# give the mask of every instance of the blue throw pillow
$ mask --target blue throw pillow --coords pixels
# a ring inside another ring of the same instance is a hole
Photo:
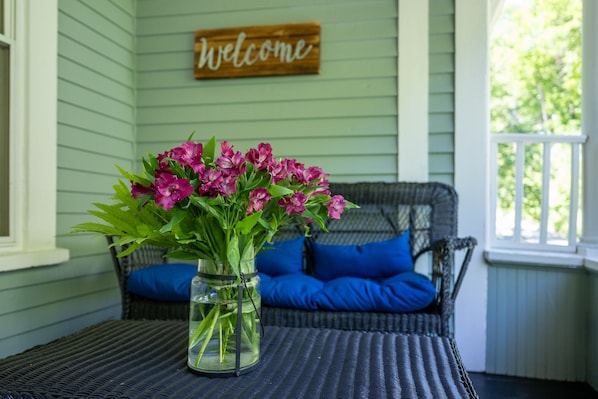
[[[153,265],[145,268],[132,271],[129,277],[127,287],[128,291],[150,299],[162,301],[189,301],[191,280],[197,274],[197,266],[192,264],[178,263],[164,264]]]
[[[321,290],[324,284],[313,277],[298,273],[283,275],[275,277],[259,273],[261,279],[260,284],[261,302],[265,305],[281,307],[307,309],[313,310],[317,309],[313,299],[317,293]]]
[[[269,249],[259,253],[256,257],[256,267],[259,272],[272,276],[277,276],[286,274],[299,273],[303,272],[303,248],[305,237],[302,236],[294,239],[276,242],[272,244],[266,243],[264,247]]]
[[[410,312],[421,310],[431,304],[435,297],[436,291],[431,281],[426,277],[415,272],[404,272],[395,276],[381,280],[373,280],[351,277],[341,277],[325,283],[323,289],[316,294],[313,300],[319,309],[342,311],[347,311]]]
[[[384,241],[370,243],[362,245],[326,245],[313,242],[312,247],[314,266],[314,276],[320,280],[327,281],[340,277],[382,278],[392,276],[402,272],[412,271],[414,267],[409,245],[410,233],[408,229],[399,237]]]

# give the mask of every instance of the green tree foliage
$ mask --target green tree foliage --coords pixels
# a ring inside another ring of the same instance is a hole
[[[494,27],[491,42],[491,131],[497,133],[522,133],[575,134],[580,132],[581,122],[581,0],[507,0],[501,16]],[[541,189],[542,145],[527,145],[525,149],[524,208],[528,217],[536,221],[540,219]],[[512,209],[515,192],[515,157],[514,146],[500,144],[498,157],[499,179],[498,205],[503,209]],[[565,212],[567,208],[555,203],[550,212],[560,212],[561,217],[554,220],[555,229],[566,225],[562,220],[569,217]],[[565,189],[565,195],[568,202],[568,194]]]
[[[543,0],[523,1],[517,0],[506,4],[502,16],[494,30],[491,45],[491,131],[496,132],[509,132],[513,133],[536,132],[560,134],[577,133],[581,125],[581,0]]]

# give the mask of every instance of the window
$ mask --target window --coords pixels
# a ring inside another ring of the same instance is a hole
[[[562,1],[554,0],[538,0],[532,1],[504,0],[502,13],[495,24],[491,41],[491,129],[493,133],[491,137],[491,244],[493,248],[503,248],[574,253],[581,233],[578,211],[581,187],[580,164],[581,150],[586,138],[581,133],[581,0]]]
[[[10,143],[9,138],[10,114],[10,94],[11,70],[10,66],[12,41],[10,33],[5,30],[8,24],[4,21],[9,13],[5,9],[7,6],[7,2],[0,0],[0,237],[6,237],[10,235],[10,219],[9,168],[10,160],[9,147]]]
[[[59,263],[68,260],[68,251],[55,247],[56,221],[56,155],[57,57],[58,7],[57,0],[0,0],[0,77],[0,186],[0,271]]]

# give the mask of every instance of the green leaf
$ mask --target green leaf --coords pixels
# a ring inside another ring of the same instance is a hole
[[[210,163],[214,161],[214,157],[216,145],[216,138],[214,135],[210,140],[203,145],[203,155],[204,161],[206,164]]]
[[[175,211],[172,216],[172,217],[169,222],[160,229],[160,232],[163,233],[170,232],[186,217],[186,213],[182,211]]]
[[[242,234],[246,235],[250,233],[254,226],[257,224],[261,217],[263,212],[260,211],[248,216],[237,222],[235,229]]]
[[[169,252],[166,256],[166,257],[175,259],[186,260],[197,260],[198,258],[197,254],[195,254],[185,251],[172,251],[174,252]]]
[[[116,167],[123,176],[124,177],[128,180],[141,184],[145,186],[148,186],[153,182],[143,177],[138,175],[132,174],[122,168],[118,165],[115,165]]]
[[[275,198],[293,194],[294,192],[293,190],[279,185],[274,185],[274,184],[270,186],[268,190],[271,195]]]
[[[227,227],[227,223],[225,218],[222,212],[221,208],[217,208],[211,205],[210,202],[214,202],[218,205],[222,205],[222,199],[219,197],[212,199],[208,199],[204,197],[194,196],[190,197],[189,196],[191,203],[199,206],[206,211],[215,218],[220,226]]]
[[[233,236],[229,241],[227,247],[227,252],[226,254],[228,262],[234,274],[238,276],[240,275],[239,271],[241,257],[240,256],[238,238],[237,236]]]

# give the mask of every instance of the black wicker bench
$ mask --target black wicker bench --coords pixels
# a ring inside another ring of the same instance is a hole
[[[266,326],[262,347],[260,364],[248,373],[228,378],[210,378],[192,373],[186,366],[188,330],[184,321],[139,320],[111,320],[94,326],[46,345],[0,360],[0,398],[133,398],[261,398],[401,398],[416,399],[439,398],[478,398],[470,379],[463,367],[453,340],[449,338],[386,333]]]
[[[330,220],[327,234],[314,226],[306,243],[307,252],[306,273],[312,273],[309,251],[310,243],[314,241],[325,244],[342,245],[352,244],[357,245],[394,238],[406,230],[410,230],[410,244],[412,257],[416,259],[428,257],[430,262],[430,277],[437,291],[436,298],[430,306],[421,311],[409,313],[356,312],[343,311],[309,310],[262,306],[261,318],[264,325],[325,328],[368,331],[387,331],[428,335],[452,336],[451,320],[454,313],[454,304],[474,249],[477,243],[474,237],[457,237],[458,205],[458,195],[451,186],[440,183],[405,183],[364,182],[360,183],[330,183],[331,192],[344,195],[347,199],[359,205],[359,209],[347,210],[339,220]],[[158,302],[127,292],[127,278],[133,270],[162,262],[164,253],[160,248],[146,247],[128,256],[116,257],[120,249],[112,246],[111,250],[122,296],[122,319],[171,319],[186,320],[188,316],[188,302]],[[279,232],[278,239],[290,239],[302,233],[289,227]],[[455,263],[455,253],[460,250],[464,251],[459,267]]]

